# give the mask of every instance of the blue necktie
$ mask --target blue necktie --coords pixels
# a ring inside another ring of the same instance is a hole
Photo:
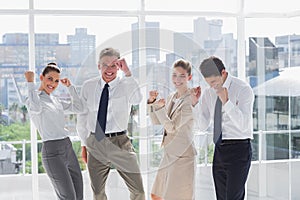
[[[213,131],[214,133],[213,138],[213,142],[216,144],[222,140],[222,103],[218,96],[215,104],[214,121],[214,127]]]
[[[99,141],[104,138],[105,134],[106,124],[107,116],[107,112],[109,93],[108,89],[109,85],[106,83],[103,89],[100,100],[98,112],[96,128],[95,136],[98,141]]]

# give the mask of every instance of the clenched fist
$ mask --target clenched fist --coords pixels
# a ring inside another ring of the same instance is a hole
[[[70,80],[68,78],[64,78],[60,80],[63,85],[67,87],[69,87],[71,84]]]
[[[24,74],[27,81],[28,82],[34,82],[34,72],[32,71],[26,71]]]
[[[154,102],[156,99],[158,95],[158,94],[157,90],[153,90],[149,92],[149,97],[148,102],[149,104]]]

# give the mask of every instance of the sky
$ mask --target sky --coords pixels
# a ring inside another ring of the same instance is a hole
[[[60,37],[60,43],[66,43],[66,36],[75,34],[75,28],[88,28],[88,34],[96,35],[97,41],[97,45],[101,44],[115,36],[131,30],[131,24],[137,22],[137,17],[107,17],[93,16],[85,17],[79,16],[71,17],[55,15],[37,15],[35,18],[35,33],[59,33]],[[284,18],[270,18],[265,17],[261,18],[247,18],[245,22],[245,28],[246,42],[248,37],[269,37],[273,43],[275,36],[294,34],[300,34],[300,17]],[[145,9],[155,11],[159,10],[174,11],[179,10],[188,11],[211,11],[233,13],[239,8],[239,0],[188,0],[182,1],[164,0],[145,0]],[[121,0],[102,1],[96,0],[73,0],[70,5],[70,1],[52,0],[39,0],[33,5],[39,9],[58,9],[63,10],[76,9],[80,10],[84,9],[91,10],[101,9],[122,10],[128,9],[130,12],[138,9],[139,5],[138,0],[131,0],[127,1]],[[275,17],[285,12],[292,14],[293,12],[300,11],[300,1],[296,0],[275,1],[271,0],[245,0],[245,12],[249,14],[257,12],[276,13]],[[167,16],[147,16],[145,21],[160,21],[160,29],[167,29],[176,32],[193,32],[193,20],[199,16]],[[28,16],[24,15],[1,15],[1,9],[0,10],[0,33],[1,37],[5,33],[14,33],[19,32],[24,33],[28,32]],[[232,17],[217,17],[208,19],[223,19],[223,33],[233,33],[235,39],[237,34],[236,19]],[[28,0],[11,0],[9,1],[0,1],[0,8],[6,8],[11,9],[28,8]]]

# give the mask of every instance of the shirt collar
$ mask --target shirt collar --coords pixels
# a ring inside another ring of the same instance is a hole
[[[228,72],[227,77],[223,85],[223,87],[227,88],[228,90],[230,86],[232,81],[232,77]]]
[[[115,87],[118,83],[120,78],[118,77],[116,77],[116,78],[108,83],[109,87],[111,88]],[[101,88],[103,89],[106,83],[101,76],[100,80],[101,84]]]
[[[37,94],[38,92],[38,95],[42,95],[51,96],[51,94],[48,95],[44,90],[38,90]]]

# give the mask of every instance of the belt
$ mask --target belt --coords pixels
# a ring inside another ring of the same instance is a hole
[[[243,144],[250,143],[250,139],[249,138],[247,139],[233,139],[225,140],[227,139],[223,140],[222,139],[221,145],[224,144]]]
[[[127,133],[127,132],[125,129],[124,131],[116,132],[109,133],[105,133],[105,136],[108,137],[113,137],[123,135]],[[93,132],[90,133],[93,135],[95,135],[95,133]]]

